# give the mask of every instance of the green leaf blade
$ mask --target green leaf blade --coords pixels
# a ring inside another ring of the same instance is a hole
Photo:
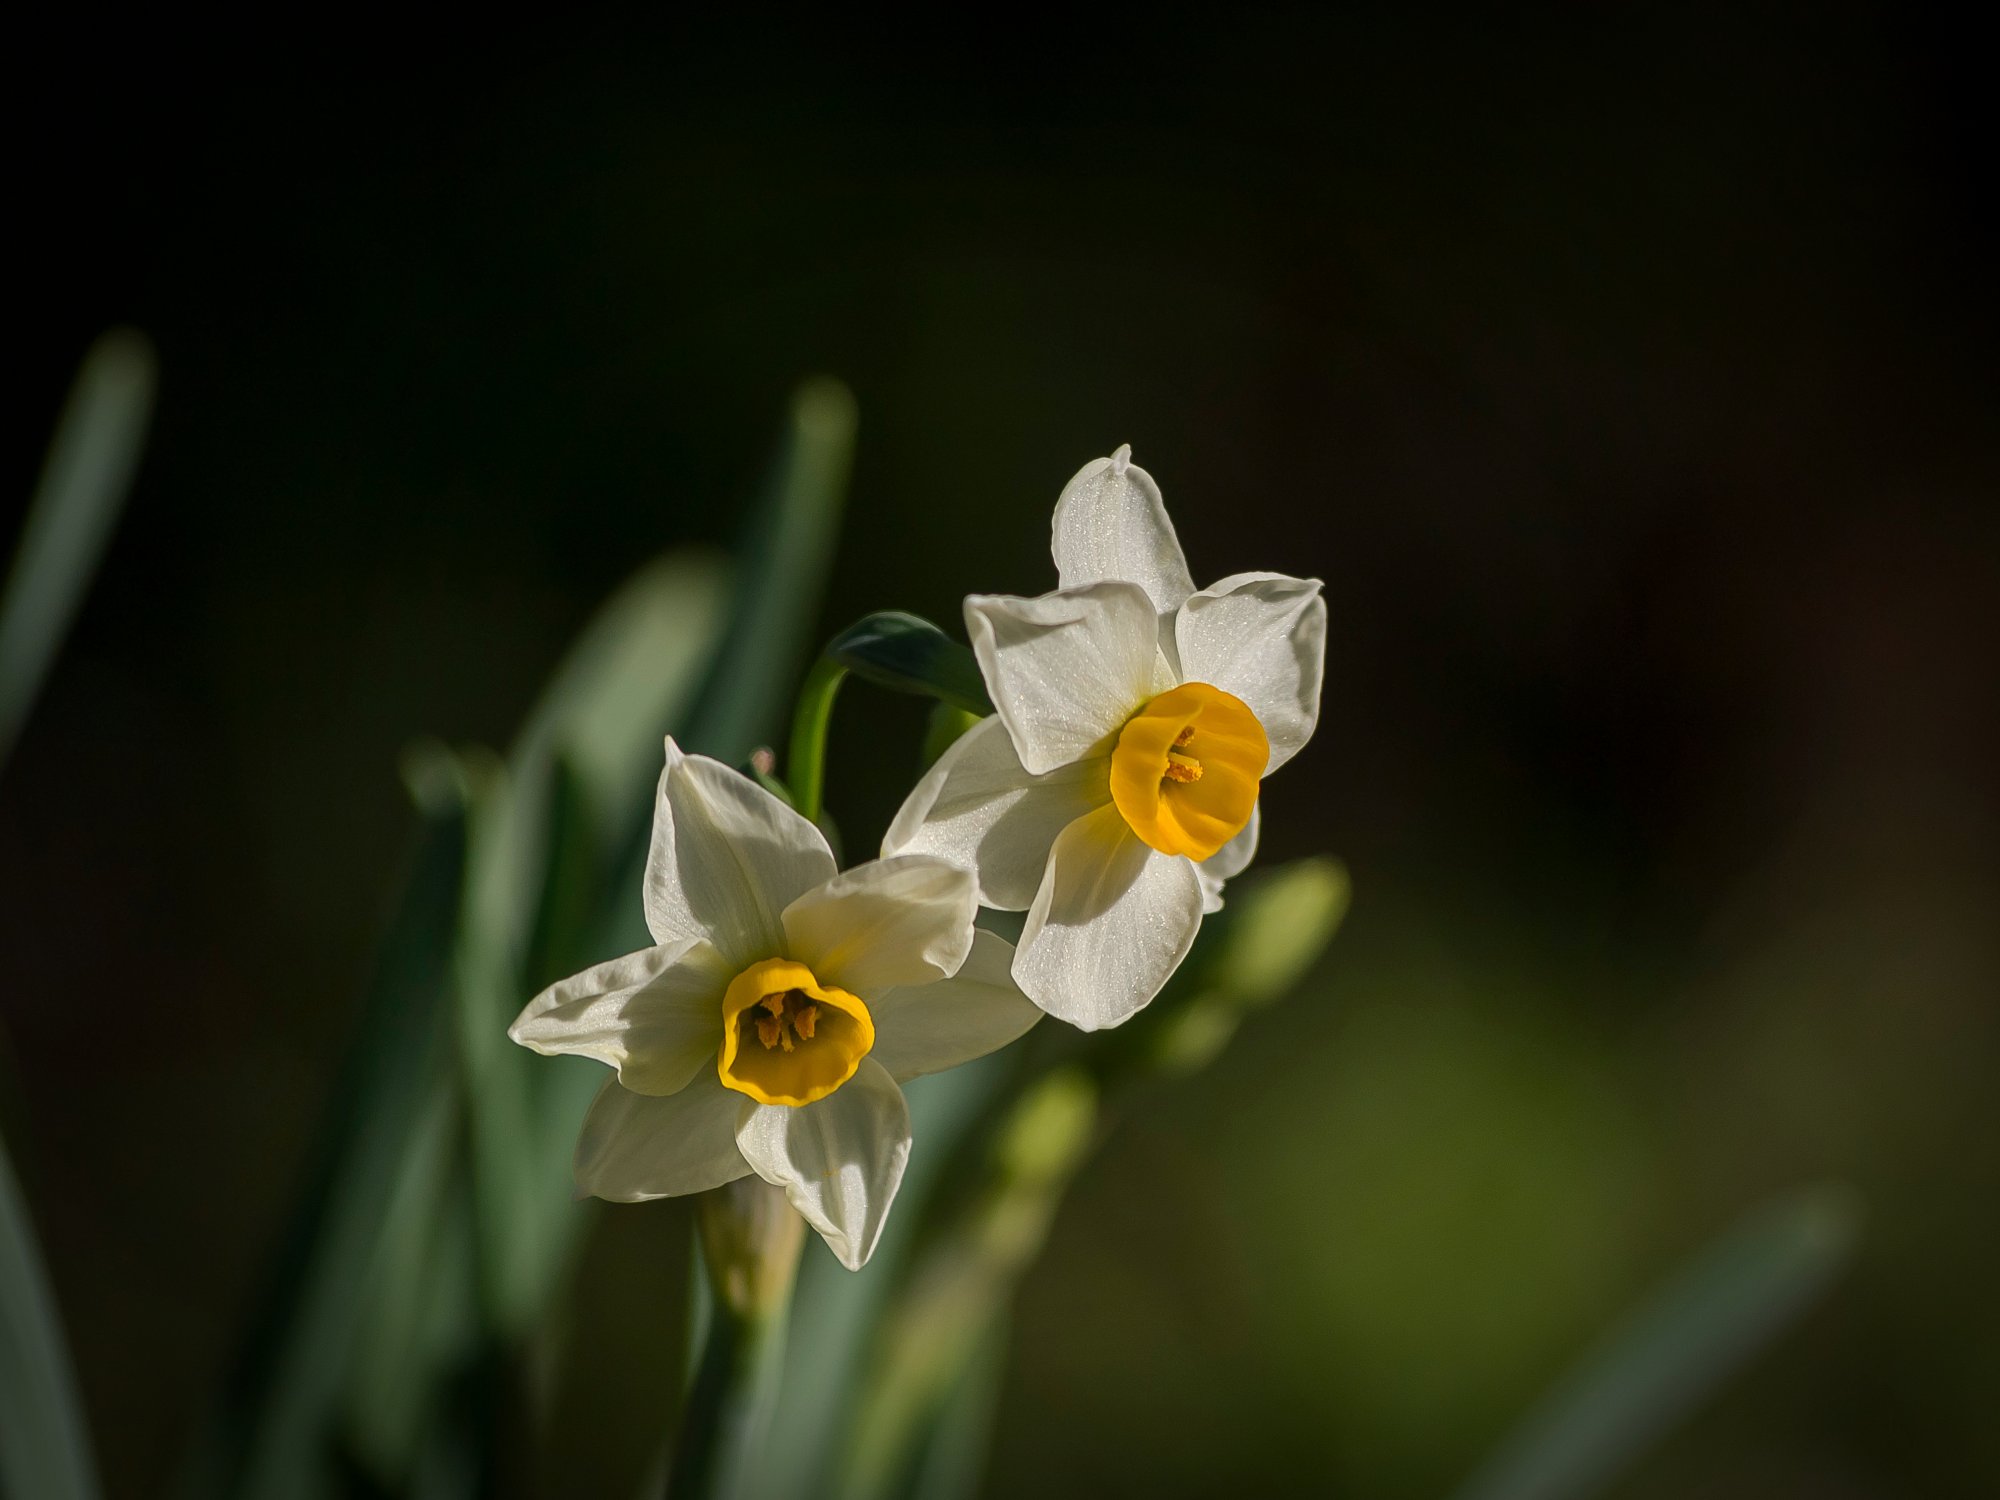
[[[855,400],[846,386],[828,376],[804,382],[793,396],[783,447],[761,503],[748,520],[741,579],[725,644],[713,666],[709,686],[687,736],[690,747],[733,765],[747,760],[758,744],[769,740],[807,652],[835,546],[850,474],[857,419]]]
[[[190,1477],[189,1493],[312,1496],[328,1491],[327,1455],[341,1388],[353,1361],[390,1210],[414,1139],[440,1091],[453,1088],[445,1022],[452,940],[463,902],[467,827],[462,789],[442,751],[417,751],[404,771],[426,815],[402,902],[381,942],[358,1029],[363,1040],[352,1055],[280,1261],[225,1400],[221,1423]]]
[[[1456,1500],[1578,1500],[1600,1492],[1816,1301],[1844,1264],[1858,1236],[1859,1211],[1851,1193],[1834,1185],[1808,1189],[1753,1213],[1703,1251],[1551,1392],[1458,1495]]]
[[[100,337],[84,358],[53,438],[0,603],[0,763],[4,763],[86,591],[135,473],[154,399],[157,363],[150,341],[132,329],[116,329]]]
[[[994,712],[975,656],[968,647],[951,639],[938,627],[915,615],[895,611],[873,613],[841,633],[827,648],[827,656],[858,677],[894,691],[931,697],[965,712],[982,715]]]
[[[16,1500],[95,1500],[99,1490],[86,1421],[60,1317],[32,1227],[4,1147],[0,1145],[0,1494]]]

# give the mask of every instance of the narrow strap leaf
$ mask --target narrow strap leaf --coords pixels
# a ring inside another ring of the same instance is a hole
[[[1456,1500],[1577,1500],[1602,1492],[1651,1446],[1812,1305],[1845,1261],[1856,1236],[1859,1215],[1849,1192],[1825,1185],[1798,1193],[1754,1213],[1710,1245],[1553,1390],[1458,1495]]]
[[[83,1413],[57,1307],[4,1147],[0,1147],[0,1494],[40,1500],[93,1500],[99,1492]]]
[[[102,336],[86,355],[53,438],[4,590],[0,590],[0,763],[7,756],[90,581],[135,471],[153,400],[156,363],[150,343],[138,332],[121,328]]]

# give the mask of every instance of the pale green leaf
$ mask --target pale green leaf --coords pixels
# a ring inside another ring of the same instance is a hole
[[[1603,1492],[1665,1435],[1814,1304],[1845,1262],[1858,1234],[1859,1212],[1851,1192],[1818,1186],[1754,1212],[1713,1244],[1638,1309],[1545,1398],[1458,1496],[1458,1500],[1581,1500]]]
[[[85,357],[54,435],[0,602],[0,764],[4,763],[82,598],[109,536],[137,465],[154,397],[156,362],[150,341],[134,330],[118,329],[101,336]]]
[[[0,1142],[0,1494],[11,1500],[92,1500],[99,1492],[87,1425],[52,1289],[4,1144]]]

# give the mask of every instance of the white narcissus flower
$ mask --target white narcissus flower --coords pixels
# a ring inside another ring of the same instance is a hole
[[[1325,609],[1320,582],[1271,573],[1239,573],[1197,593],[1156,484],[1124,448],[1086,466],[1064,487],[1053,516],[1053,548],[1060,588],[1037,598],[971,595],[964,603],[968,632],[996,712],[957,741],[913,790],[884,840],[884,855],[936,854],[975,871],[985,905],[1028,912],[1011,972],[1027,995],[1049,1013],[1089,1031],[1119,1024],[1150,1002],[1186,955],[1205,912],[1220,908],[1223,882],[1246,867],[1257,846],[1259,782],[1303,747],[1317,723],[1324,654]]]
[[[686,755],[668,739],[645,881],[645,913],[657,946],[596,966],[537,995],[509,1030],[513,1040],[540,1053],[590,1056],[617,1069],[588,1110],[575,1155],[576,1180],[583,1192],[621,1202],[702,1192],[751,1173],[779,1187],[847,1267],[859,1268],[870,1256],[901,1181],[912,1139],[901,1081],[980,1057],[1023,1034],[1040,1016],[1008,977],[1012,950],[1005,941],[973,927],[977,893],[969,872],[928,855],[882,859],[841,873],[821,832],[772,794],[713,759]]]

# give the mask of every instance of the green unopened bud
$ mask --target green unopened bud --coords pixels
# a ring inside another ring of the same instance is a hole
[[[1234,914],[1213,970],[1215,983],[1244,1007],[1267,1004],[1284,996],[1316,961],[1337,930],[1349,904],[1350,884],[1346,868],[1335,859],[1316,857],[1289,862],[1239,891],[1233,884],[1228,897]]]
[[[1058,1070],[1041,1079],[1015,1106],[994,1149],[1003,1174],[1015,1183],[1044,1183],[1065,1176],[1086,1151],[1097,1119],[1098,1086],[1082,1069],[1071,1067]]]
[[[399,771],[405,787],[419,812],[434,817],[463,812],[472,795],[466,768],[457,754],[441,741],[430,737],[423,737],[405,746],[399,758]]]
[[[1201,1070],[1216,1058],[1234,1036],[1242,1017],[1239,1008],[1220,996],[1206,992],[1164,1018],[1151,1044],[1151,1063],[1159,1073],[1182,1076]]]
[[[697,1228],[716,1300],[737,1317],[756,1320],[776,1315],[786,1305],[802,1247],[806,1223],[788,1203],[784,1191],[752,1175],[702,1194],[697,1201]]]

